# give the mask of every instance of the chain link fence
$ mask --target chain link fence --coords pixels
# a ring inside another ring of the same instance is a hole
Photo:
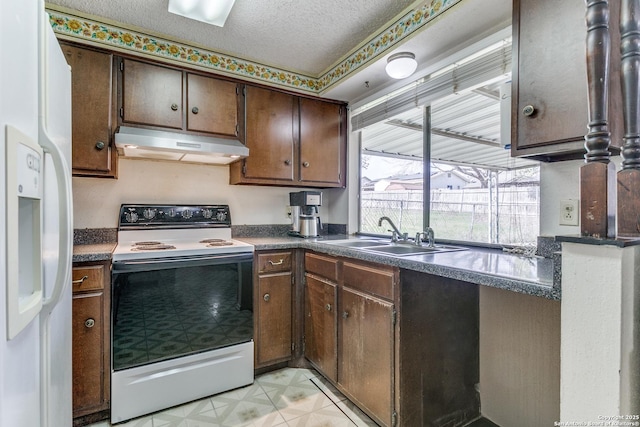
[[[435,190],[431,192],[430,224],[438,238],[454,240],[523,245],[535,244],[539,231],[539,186],[499,188],[494,198],[494,205],[490,205],[491,195],[488,189]],[[423,230],[423,208],[422,191],[403,191],[361,192],[361,232],[388,234],[388,224],[384,223],[382,227],[378,226],[379,217],[388,216],[402,232],[408,232],[410,237]]]

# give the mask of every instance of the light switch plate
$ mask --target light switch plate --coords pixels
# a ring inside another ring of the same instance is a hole
[[[566,199],[560,201],[560,218],[559,223],[560,225],[577,226],[579,225],[579,200],[573,199]]]

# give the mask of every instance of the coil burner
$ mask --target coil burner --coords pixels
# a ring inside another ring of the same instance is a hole
[[[176,247],[172,245],[167,244],[157,241],[144,241],[140,242],[135,242],[132,246],[131,251],[144,251],[163,250],[167,250],[176,249]]]
[[[234,245],[233,244],[233,243],[229,241],[222,239],[205,239],[200,241],[200,243],[205,243],[207,247],[226,246]]]

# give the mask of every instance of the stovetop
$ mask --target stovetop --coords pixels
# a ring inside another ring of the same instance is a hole
[[[222,205],[122,205],[120,212],[118,238],[118,243],[113,254],[113,261],[170,258],[246,253],[253,252],[254,246],[231,238],[231,224],[229,206]]]

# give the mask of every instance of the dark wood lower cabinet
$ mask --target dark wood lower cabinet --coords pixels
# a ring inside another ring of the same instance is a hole
[[[293,255],[291,251],[261,252],[256,253],[255,277],[253,304],[254,314],[255,367],[260,368],[291,360],[293,351],[292,320],[293,286],[292,259]]]
[[[317,370],[381,426],[461,426],[479,417],[479,393],[476,388],[479,381],[479,305],[478,286],[459,281],[393,267],[308,252],[305,256],[305,356]]]
[[[396,378],[398,394],[396,400],[396,407],[400,426],[438,426],[445,425],[458,426],[463,425],[480,415],[479,391],[475,389],[479,381],[479,286],[460,281],[408,270],[400,270],[400,305],[398,311],[399,327],[397,341],[397,353]]]
[[[72,320],[72,393],[74,426],[86,425],[109,417],[110,401],[110,329],[109,325],[110,307],[110,263],[106,261],[101,263],[74,264],[72,277],[73,281]]]
[[[337,318],[337,284],[306,274],[304,332],[305,338],[304,353],[306,357],[332,381],[337,381],[337,330],[336,326]]]
[[[341,311],[339,332],[341,336],[338,357],[339,362],[338,381],[341,386],[348,390],[353,400],[387,425],[393,425],[394,409],[393,399],[394,335],[393,314],[395,304],[345,287],[340,291]]]

